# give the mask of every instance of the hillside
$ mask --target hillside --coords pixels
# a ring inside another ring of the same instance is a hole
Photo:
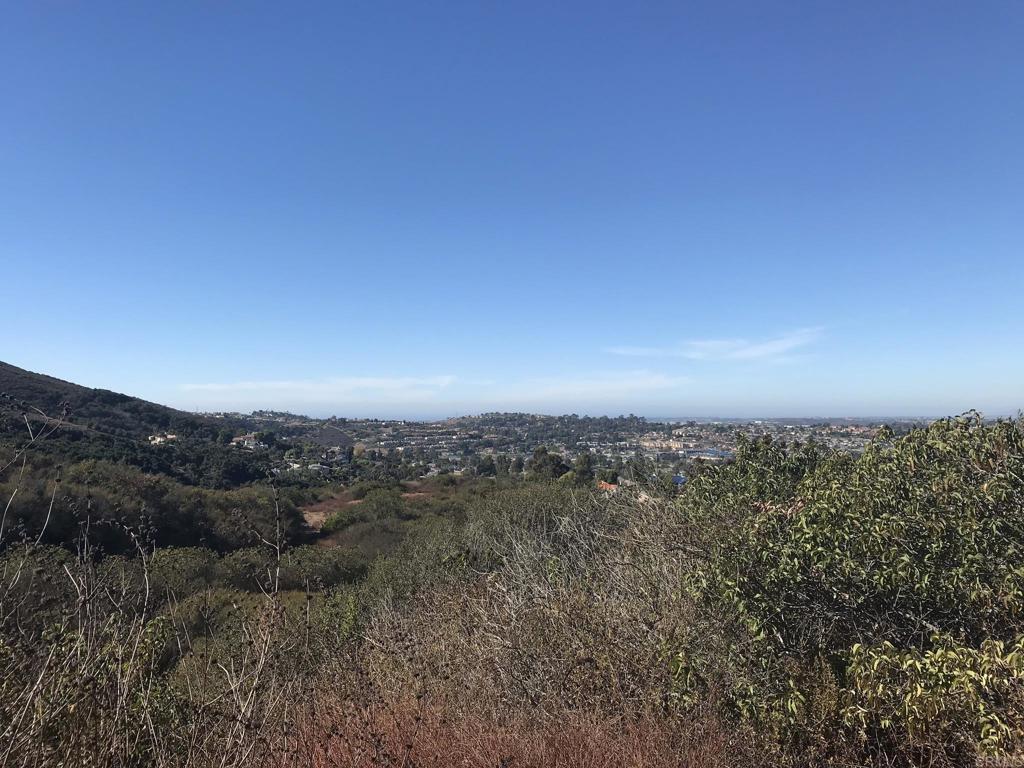
[[[175,409],[109,390],[86,387],[43,374],[32,372],[0,361],[0,393],[5,411],[19,417],[21,412],[36,409],[55,417],[61,412],[64,404],[68,406],[68,424],[73,427],[118,436],[145,438],[156,432],[174,430],[188,433],[209,425],[209,421]]]
[[[240,452],[223,443],[233,435],[246,429],[246,424],[239,420],[205,418],[110,390],[90,388],[0,362],[0,449],[23,445],[28,438],[26,416],[36,432],[46,419],[62,419],[61,427],[33,447],[34,453],[65,463],[91,459],[111,460],[137,467],[147,472],[164,474],[182,483],[217,488],[232,488],[266,477],[266,468],[260,457]],[[149,445],[149,435],[169,432],[177,435],[175,442],[159,446]]]

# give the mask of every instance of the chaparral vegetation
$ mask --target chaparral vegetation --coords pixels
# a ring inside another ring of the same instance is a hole
[[[298,512],[317,492],[262,483],[218,490],[88,456],[65,465],[39,446],[60,429],[59,418],[25,418],[27,437],[4,450],[0,556],[0,765],[5,766],[819,766],[970,766],[982,758],[1011,759],[1024,751],[1024,421],[987,422],[971,415],[932,423],[900,437],[883,430],[860,456],[808,444],[743,438],[733,460],[696,469],[681,491],[656,479],[616,489],[536,477],[482,484],[437,481],[444,494],[407,493],[397,481],[362,483],[313,536]]]

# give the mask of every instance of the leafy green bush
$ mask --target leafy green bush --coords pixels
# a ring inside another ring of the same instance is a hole
[[[297,505],[306,499],[300,490],[276,494],[269,486],[253,486],[232,490],[211,490],[183,485],[165,476],[144,473],[133,467],[104,461],[86,461],[68,465],[61,470],[36,456],[24,475],[19,472],[0,485],[0,499],[14,499],[7,512],[4,531],[7,542],[16,537],[74,548],[87,528],[92,547],[107,553],[136,554],[138,545],[165,547],[205,546],[222,551],[253,545],[261,537],[276,538],[278,530],[286,541],[298,541],[304,534],[304,523]]]
[[[223,556],[218,565],[217,583],[233,589],[252,592],[269,591],[273,589],[275,581],[276,559],[273,553],[266,548],[254,547],[236,550]]]
[[[845,720],[875,742],[888,744],[890,752],[906,752],[920,746],[943,745],[947,752],[969,758],[977,748],[986,755],[1012,754],[1024,747],[1024,635],[1011,644],[996,640],[985,640],[977,648],[964,645],[947,636],[935,636],[925,648],[899,649],[888,641],[869,647],[854,645],[850,650]]]
[[[287,550],[282,558],[279,587],[284,590],[302,590],[321,591],[343,584],[354,582],[365,574],[366,568],[365,560],[349,549],[306,545]]]
[[[367,522],[370,518],[366,511],[361,508],[361,505],[352,505],[339,510],[328,517],[321,527],[321,532],[325,534],[330,534],[342,531],[358,523]]]
[[[215,582],[217,575],[218,557],[212,550],[195,547],[157,549],[149,562],[150,578],[151,585],[158,597],[165,599],[180,599],[211,586]]]
[[[901,658],[932,663],[956,644],[956,657],[941,656],[945,665],[961,662],[968,678],[997,643],[1016,644],[1024,626],[1024,431],[1013,421],[987,425],[974,417],[940,421],[896,441],[884,434],[860,457],[823,453],[813,447],[788,449],[762,441],[744,443],[732,465],[704,472],[683,494],[681,508],[691,540],[683,543],[695,561],[686,585],[709,616],[717,617],[725,629],[714,638],[702,637],[680,655],[679,666],[685,685],[722,678],[722,660],[731,657],[731,696],[739,711],[782,733],[806,722],[813,685],[807,672],[820,661],[855,700],[863,701],[863,669],[853,648],[886,648]],[[950,754],[981,736],[976,723],[946,714],[949,686],[923,682],[912,707],[890,713],[892,728],[917,735],[915,707],[931,713],[932,746]],[[1003,723],[1015,720],[1004,697],[996,697],[983,712]],[[861,741],[870,740],[865,720],[847,718]],[[987,742],[994,750],[1008,741],[1003,737]],[[885,694],[899,697],[902,684]]]

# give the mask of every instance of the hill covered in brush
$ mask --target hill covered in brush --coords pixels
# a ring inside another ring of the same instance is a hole
[[[32,440],[34,457],[48,457],[54,463],[70,463],[89,459],[113,461],[167,476],[181,483],[214,488],[232,488],[266,478],[268,469],[262,457],[234,450],[229,444],[231,436],[245,430],[247,425],[241,421],[198,416],[138,398],[104,389],[90,388],[0,362],[0,451],[16,451]],[[177,439],[160,445],[150,445],[149,436],[172,433]]]

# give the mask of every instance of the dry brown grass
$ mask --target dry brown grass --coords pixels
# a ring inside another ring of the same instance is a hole
[[[288,751],[267,756],[266,765],[278,768],[370,768],[376,766],[435,768],[727,768],[770,764],[759,756],[752,743],[712,720],[698,721],[647,718],[635,720],[567,712],[555,718],[536,719],[525,713],[513,715],[501,722],[465,716],[449,717],[445,711],[414,703],[365,706],[346,705],[335,699],[313,705],[296,720],[294,742]]]

